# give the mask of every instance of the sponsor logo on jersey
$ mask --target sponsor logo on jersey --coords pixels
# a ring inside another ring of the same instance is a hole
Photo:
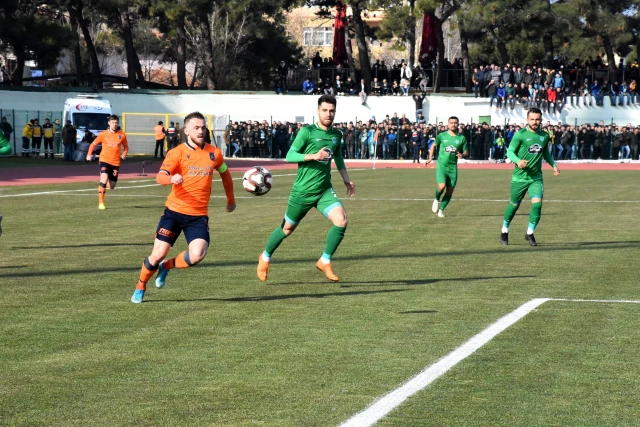
[[[445,148],[445,152],[450,153],[456,153],[457,151],[456,147],[451,145],[452,146],[448,146]]]
[[[176,236],[176,233],[173,232],[164,228],[160,228],[157,233],[159,235],[166,236],[164,237],[172,238]]]
[[[538,144],[534,144],[528,148],[528,152],[531,153],[538,154],[542,151],[542,147]]]

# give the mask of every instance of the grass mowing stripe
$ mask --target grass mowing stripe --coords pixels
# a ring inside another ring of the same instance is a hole
[[[472,354],[502,332],[544,303],[550,300],[549,298],[537,298],[529,301],[510,313],[504,316],[444,357],[428,367],[403,385],[377,400],[364,410],[340,425],[340,427],[361,427],[373,425],[411,396],[426,387],[445,373],[458,363]]]

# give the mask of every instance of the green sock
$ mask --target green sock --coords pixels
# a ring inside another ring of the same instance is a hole
[[[437,188],[436,187],[435,198],[436,200],[440,200],[441,194],[442,196],[442,191],[441,191]]]
[[[326,243],[323,256],[325,254],[329,256],[329,259],[334,254],[344,237],[346,229],[346,227],[340,227],[333,225],[329,231],[326,238]]]
[[[453,195],[445,192],[445,194],[440,204],[440,205],[439,209],[443,211],[445,211],[444,210],[450,201]]]
[[[513,219],[519,207],[519,204],[515,205],[511,203],[510,203],[505,210],[504,219],[504,223],[509,224]]]
[[[265,254],[270,257],[275,251],[287,236],[284,232],[281,226],[279,226],[272,232],[267,242],[265,249]]]
[[[541,216],[542,202],[537,202],[539,203],[532,203],[529,222],[530,222],[529,228],[530,228],[535,231],[535,228],[539,222]]]

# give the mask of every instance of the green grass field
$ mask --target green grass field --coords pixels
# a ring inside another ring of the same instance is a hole
[[[358,197],[343,201],[350,217],[347,234],[333,261],[341,283],[329,283],[313,265],[322,252],[329,222],[313,211],[276,252],[266,285],[255,277],[256,260],[270,232],[280,224],[293,178],[292,171],[275,172],[275,188],[265,197],[249,197],[236,180],[237,211],[226,215],[220,181],[215,182],[211,216],[212,245],[206,259],[194,269],[172,271],[163,290],[150,286],[142,306],[129,303],[143,258],[148,255],[168,189],[150,185],[154,182],[124,181],[106,197],[107,211],[98,211],[95,183],[0,188],[0,213],[4,214],[0,258],[0,425],[337,426],[444,356],[505,315],[535,297],[638,301],[639,221],[640,193],[635,172],[565,172],[557,178],[547,171],[542,221],[536,233],[540,246],[532,249],[524,240],[530,203],[524,202],[511,227],[511,246],[501,247],[498,240],[511,172],[461,170],[457,191],[442,220],[430,211],[434,187],[434,169],[404,170],[352,170]],[[639,304],[549,301],[516,323],[377,423],[384,426],[475,425],[579,426],[636,425],[640,417]],[[47,195],[8,197],[14,194],[69,190]],[[187,247],[182,237],[171,254]]]

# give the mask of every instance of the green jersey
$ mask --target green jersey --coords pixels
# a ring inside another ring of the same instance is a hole
[[[459,134],[455,135],[451,135],[447,130],[437,135],[435,142],[436,149],[438,150],[438,156],[437,167],[456,167],[458,160],[457,154],[462,153],[468,150],[466,138],[462,135]]]
[[[552,167],[556,165],[548,151],[549,136],[547,132],[540,130],[533,132],[526,127],[518,132],[514,135],[508,149],[507,156],[515,165],[512,178],[513,181],[523,181],[542,180],[542,161],[543,157]],[[523,169],[519,168],[517,164],[519,160],[527,160],[527,167]]]
[[[304,127],[300,130],[288,153],[286,158],[287,162],[298,162],[298,170],[296,178],[293,185],[292,192],[300,194],[310,194],[315,195],[323,193],[331,187],[331,157],[326,161],[313,161],[305,162],[304,158],[306,154],[314,154],[318,152],[322,149],[329,149],[338,169],[344,169],[344,162],[341,152],[342,134],[338,129],[332,128],[324,130],[315,124]]]

